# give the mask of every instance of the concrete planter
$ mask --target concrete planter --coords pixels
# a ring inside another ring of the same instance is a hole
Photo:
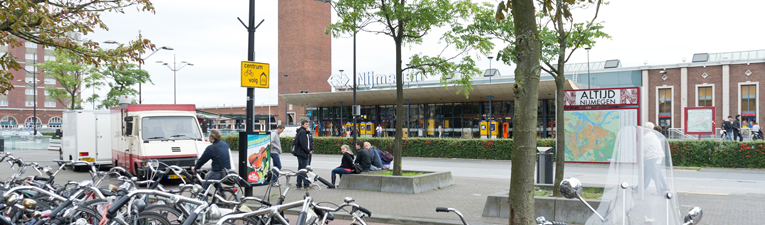
[[[407,193],[414,194],[441,188],[449,186],[454,184],[452,177],[450,172],[411,171],[403,171],[406,172],[424,172],[425,174],[407,177],[401,176],[388,176],[378,175],[385,171],[375,171],[361,174],[349,174],[343,175],[340,181],[339,188],[344,189],[375,191],[395,193]]]
[[[547,220],[571,223],[584,223],[593,213],[582,203],[577,199],[571,199],[552,197],[535,197],[535,217],[544,216]],[[508,192],[500,192],[488,196],[485,205],[483,213],[483,217],[494,217],[509,218],[509,204]],[[609,204],[608,202],[594,199],[585,199],[593,208],[597,209],[600,204]]]

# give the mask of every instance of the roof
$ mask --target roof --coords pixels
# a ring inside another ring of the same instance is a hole
[[[147,111],[196,111],[195,105],[191,104],[144,104],[138,105],[130,104],[132,105],[127,105],[112,107],[111,110],[113,112],[118,111],[121,109],[126,109],[128,112]]]
[[[460,87],[450,86],[447,88],[443,86],[431,86],[409,87],[404,88],[404,99],[411,99],[411,104],[436,103],[489,101],[487,96],[493,96],[493,101],[508,101],[514,99],[513,88],[515,82],[496,82],[498,83],[478,84],[471,85],[473,89],[469,93],[470,98],[466,98],[463,92],[457,93]],[[334,107],[341,106],[340,102],[345,102],[341,105],[351,106],[353,101],[353,92],[349,91],[340,91],[336,92],[313,93],[303,94],[283,94],[279,95],[288,103],[305,107]],[[396,104],[396,89],[373,89],[367,90],[357,91],[357,103],[360,105],[391,105]],[[554,99],[556,87],[554,80],[542,80],[539,84],[539,99]],[[567,79],[565,86],[565,90],[578,89],[574,83]]]

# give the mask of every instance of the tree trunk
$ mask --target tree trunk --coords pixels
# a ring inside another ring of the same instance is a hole
[[[566,60],[566,35],[563,27],[562,4],[562,0],[556,0],[557,6],[557,26],[559,46],[558,64],[556,82],[556,146],[555,150],[556,164],[554,186],[554,197],[562,197],[559,188],[560,183],[564,179],[565,159],[565,149],[564,112],[565,76],[565,71],[564,71]]]
[[[402,59],[402,38],[394,38],[396,46],[396,110],[395,139],[394,143],[395,147],[394,153],[393,176],[400,176],[402,173],[402,133],[403,135],[402,129],[404,122],[405,115],[404,112],[403,99],[404,101],[403,92],[403,88]],[[397,31],[400,35],[398,37],[403,37],[403,28],[399,27]]]
[[[509,224],[516,225],[525,225],[534,224],[534,197],[533,193],[536,144],[536,136],[538,105],[538,88],[541,68],[539,63],[541,48],[535,17],[534,0],[512,0],[512,11],[514,23],[516,30],[515,34],[516,44],[515,50],[517,67],[515,71],[516,80],[514,90],[514,112],[513,123],[514,127],[511,178],[509,197],[510,203],[510,214]]]

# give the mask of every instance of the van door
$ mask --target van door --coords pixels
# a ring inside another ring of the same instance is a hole
[[[95,113],[96,123],[96,138],[95,155],[96,161],[101,162],[108,162],[111,164],[111,140],[110,136],[111,128],[110,113]]]

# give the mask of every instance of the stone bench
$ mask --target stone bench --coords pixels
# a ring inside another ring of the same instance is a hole
[[[560,222],[584,224],[588,218],[594,214],[578,199],[568,199],[560,197],[535,197],[534,209],[535,217],[544,216],[547,220]],[[487,217],[492,217],[509,218],[509,204],[508,191],[488,195],[482,216]],[[594,209],[598,208],[600,204],[609,204],[608,202],[595,199],[585,199]]]
[[[407,193],[414,194],[441,188],[453,185],[454,183],[450,172],[411,171],[403,171],[406,172],[424,172],[424,174],[413,176],[402,176],[378,175],[386,171],[374,171],[358,174],[347,174],[343,175],[338,188],[343,189],[374,191],[394,193]]]

